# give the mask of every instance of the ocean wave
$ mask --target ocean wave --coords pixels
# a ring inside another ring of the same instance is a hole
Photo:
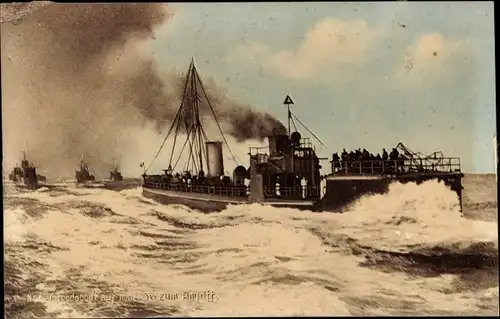
[[[232,206],[220,213],[201,214],[182,206],[164,206],[142,197],[139,189],[127,189],[120,192],[77,188],[19,193],[13,192],[4,197],[5,210],[6,280],[9,284],[6,308],[11,317],[155,316],[162,315],[291,315],[497,314],[498,310],[498,252],[496,223],[464,218],[458,208],[456,195],[440,183],[428,182],[419,186],[392,184],[388,194],[367,196],[360,199],[344,214],[316,213],[269,207],[257,204]],[[83,295],[96,294],[112,298],[89,303],[47,298],[28,302],[24,296],[28,294]],[[217,302],[203,302],[183,297],[209,291],[217,295]],[[154,293],[179,297],[166,301],[147,299],[144,293]]]

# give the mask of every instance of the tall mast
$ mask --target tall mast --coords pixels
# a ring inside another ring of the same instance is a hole
[[[195,120],[195,129],[196,135],[193,136],[193,140],[198,139],[195,143],[198,142],[198,154],[200,166],[200,171],[204,170],[203,169],[203,165],[202,152],[203,148],[202,143],[202,138],[201,123],[199,113],[199,109],[197,87],[196,82],[197,76],[196,78],[197,73],[196,68],[194,64],[194,58],[192,58],[192,73],[191,77],[192,85],[192,96]]]
[[[235,163],[237,163],[236,158],[228,144],[216,115],[200,78],[194,65],[194,58],[192,58],[185,80],[182,100],[174,119],[161,145],[152,161],[145,170],[145,174],[157,158],[171,133],[174,133],[174,139],[168,167],[168,171],[174,171],[186,147],[188,152],[187,162],[185,162],[186,170],[190,171],[193,169],[198,173],[203,170],[204,141],[209,141],[200,119],[200,103],[203,99],[202,107],[206,107],[211,112],[226,146]],[[187,136],[178,156],[177,160],[173,161],[173,155],[176,148],[177,137],[183,127]],[[198,171],[198,165],[200,166]]]
[[[291,129],[290,124],[291,126],[291,121],[292,117],[290,109],[290,104],[295,104],[289,95],[287,95],[283,103],[283,104],[287,106],[288,116],[288,135],[291,136]]]

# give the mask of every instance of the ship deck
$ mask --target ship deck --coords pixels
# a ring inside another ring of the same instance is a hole
[[[460,169],[460,160],[457,158],[450,158],[440,157],[438,158],[412,159],[406,160],[378,160],[356,161],[332,161],[332,173],[327,176],[327,180],[366,180],[389,179],[413,179],[428,178],[426,179],[464,176]]]
[[[463,173],[459,172],[405,172],[396,174],[392,173],[382,174],[366,174],[360,173],[338,174],[333,174],[327,175],[326,180],[370,180],[393,179],[403,179],[420,178],[424,177],[431,178],[447,177],[456,176],[463,176]]]
[[[160,196],[164,196],[172,198],[176,198],[204,202],[218,202],[230,204],[247,204],[252,203],[248,196],[239,196],[241,197],[210,194],[194,192],[186,192],[173,190],[169,190],[149,187],[143,185],[143,190]],[[259,202],[260,204],[278,206],[299,206],[310,207],[316,203],[311,200],[297,200],[289,199],[267,198]]]

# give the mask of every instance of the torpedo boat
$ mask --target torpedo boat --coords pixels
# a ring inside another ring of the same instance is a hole
[[[340,157],[336,153],[332,156],[330,173],[322,176],[320,161],[329,159],[319,157],[314,146],[309,138],[303,138],[295,125],[295,121],[302,125],[321,145],[326,146],[289,108],[294,102],[288,95],[284,102],[288,109],[288,131],[274,130],[268,141],[268,147],[250,147],[247,167],[237,162],[220,126],[218,118],[206,93],[202,82],[192,59],[186,76],[182,102],[164,140],[151,164],[145,168],[142,186],[144,196],[164,204],[180,204],[206,213],[224,210],[227,206],[255,203],[277,207],[285,207],[310,211],[341,212],[363,195],[387,192],[391,182],[411,182],[420,183],[427,180],[435,179],[443,182],[457,194],[461,206],[462,199],[460,158],[447,158],[440,151],[427,156],[412,151],[401,142],[394,148],[390,156],[380,158],[357,153]],[[161,174],[146,174],[158,157],[165,143],[170,137],[173,141],[168,168]],[[220,132],[220,140],[208,139],[202,124],[201,111],[211,115]],[[225,170],[223,152],[225,147],[237,165],[231,174]],[[180,131],[187,134],[177,160],[173,160]],[[182,162],[181,156],[185,150],[188,154]],[[291,122],[296,130],[291,132]]]
[[[35,190],[44,187],[55,187],[55,185],[47,184],[46,177],[37,173],[37,167],[33,163],[29,162],[26,156],[26,152],[23,152],[23,159],[21,162],[21,166],[15,166],[9,175],[9,180],[16,186],[22,188],[31,190]]]

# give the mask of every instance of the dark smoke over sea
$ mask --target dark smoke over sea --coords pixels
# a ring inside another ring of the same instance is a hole
[[[178,74],[161,74],[154,60],[139,51],[138,45],[153,38],[155,28],[168,22],[172,17],[167,6],[163,4],[59,4],[37,5],[36,11],[30,12],[25,7],[15,7],[23,15],[14,19],[12,5],[2,5],[1,41],[3,128],[4,153],[9,163],[18,160],[23,150],[28,150],[29,157],[51,174],[66,175],[71,174],[82,155],[90,162],[96,172],[105,172],[114,158],[127,155],[119,151],[130,142],[130,129],[152,124],[162,133],[173,118],[180,102],[182,79]],[[284,127],[278,120],[267,114],[253,110],[249,107],[227,99],[215,84],[209,81],[207,92],[213,99],[214,106],[227,133],[240,142],[250,139],[261,139],[274,129]]]

